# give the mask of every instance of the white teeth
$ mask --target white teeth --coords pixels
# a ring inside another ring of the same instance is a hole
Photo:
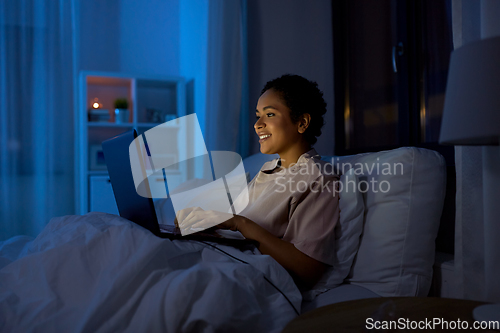
[[[269,137],[272,135],[263,135],[259,136],[260,139],[264,139]]]

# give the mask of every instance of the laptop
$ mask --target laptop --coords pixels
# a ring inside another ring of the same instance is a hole
[[[134,183],[129,155],[129,147],[133,140],[138,136],[137,131],[133,129],[104,141],[102,145],[105,161],[117,206],[120,216],[137,224],[147,229],[156,235],[163,238],[205,241],[215,242],[236,247],[245,247],[249,245],[257,245],[256,240],[229,238],[223,236],[223,232],[211,232],[203,231],[183,236],[179,228],[172,225],[159,224],[153,200],[154,199],[141,196],[137,193]]]

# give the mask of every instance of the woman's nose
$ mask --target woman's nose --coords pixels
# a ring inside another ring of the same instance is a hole
[[[265,126],[264,121],[263,123],[262,118],[261,118],[257,119],[257,120],[254,125],[254,128],[257,129],[261,128]]]

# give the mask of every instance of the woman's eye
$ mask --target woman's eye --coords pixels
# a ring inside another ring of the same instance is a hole
[[[269,117],[271,117],[275,115],[274,113],[267,113],[266,115]]]
[[[256,116],[256,120],[259,120],[261,118],[258,116]]]

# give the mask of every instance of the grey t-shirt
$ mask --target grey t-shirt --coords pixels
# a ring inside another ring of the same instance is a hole
[[[335,234],[334,229],[339,220],[339,205],[338,186],[339,176],[330,168],[331,164],[322,161],[314,149],[300,156],[296,164],[286,169],[280,168],[279,158],[264,164],[260,171],[248,185],[249,202],[246,208],[239,213],[260,225],[274,235],[293,244],[299,250],[312,258],[329,265],[333,265],[334,261]]]

